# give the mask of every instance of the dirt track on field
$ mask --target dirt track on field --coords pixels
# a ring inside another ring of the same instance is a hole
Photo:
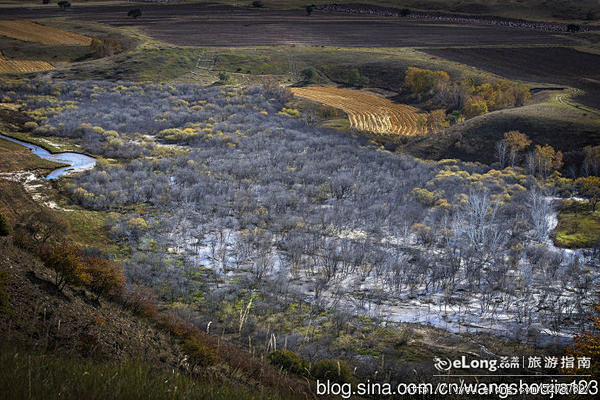
[[[307,87],[305,88],[291,88],[294,95],[325,104],[332,107],[340,109],[347,113],[351,126],[357,130],[383,134],[396,134],[410,136],[427,133],[423,127],[419,128],[419,119],[424,125],[426,114],[418,112],[416,108],[406,105],[394,103],[387,99],[364,91],[329,87]]]

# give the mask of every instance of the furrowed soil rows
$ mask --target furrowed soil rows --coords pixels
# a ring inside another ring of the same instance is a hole
[[[51,70],[55,69],[52,65],[47,62],[43,61],[12,60],[8,60],[4,58],[0,55],[0,74],[7,73],[30,73]]]
[[[294,95],[325,104],[342,110],[347,113],[351,126],[358,130],[384,134],[395,134],[413,136],[426,133],[427,129],[420,126],[419,120],[425,122],[426,114],[418,112],[416,108],[407,105],[397,104],[377,95],[357,90],[328,87],[307,87],[305,88],[291,88]]]
[[[35,42],[51,45],[72,45],[87,46],[91,44],[92,38],[75,33],[42,25],[31,21],[19,20],[2,20],[0,23],[0,35],[20,40]]]

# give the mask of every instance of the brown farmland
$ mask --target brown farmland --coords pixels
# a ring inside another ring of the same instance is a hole
[[[179,45],[206,46],[312,45],[321,45],[349,47],[444,46],[518,44],[522,45],[543,44],[567,44],[571,41],[565,36],[547,32],[531,31],[497,26],[463,25],[410,20],[401,18],[364,15],[349,15],[337,13],[321,13],[307,17],[304,9],[286,11],[246,8],[240,8],[198,3],[177,4],[143,4],[141,17],[135,20],[127,16],[130,5],[120,5],[86,6],[78,3],[65,13],[56,7],[44,8],[6,8],[2,10],[5,18],[32,18],[61,17],[105,23],[115,26],[131,26],[139,28],[154,38]]]
[[[427,53],[477,67],[509,78],[539,82],[569,85],[585,91],[584,95],[579,97],[578,101],[596,108],[600,107],[600,55],[587,53],[564,47],[498,47],[494,48],[466,48],[432,49],[426,50]]]
[[[291,88],[294,95],[322,103],[329,106],[340,109],[347,113],[352,127],[362,131],[384,134],[396,134],[411,136],[426,133],[426,129],[419,126],[419,119],[424,124],[427,114],[419,113],[417,109],[407,105],[394,103],[387,99],[367,92],[357,90],[328,87],[307,87],[305,88]]]
[[[92,39],[86,36],[39,24],[30,21],[16,20],[0,20],[0,35],[25,41],[29,41],[52,45],[72,45],[87,46],[91,44]]]

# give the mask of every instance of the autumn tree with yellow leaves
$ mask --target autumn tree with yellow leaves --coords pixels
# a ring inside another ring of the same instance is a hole
[[[515,165],[519,153],[531,145],[531,141],[527,135],[516,130],[515,130],[504,133],[504,139],[509,149],[509,157],[511,162],[511,166]]]
[[[550,145],[547,144],[543,146],[536,145],[534,154],[535,158],[535,163],[536,169],[539,175],[543,177],[549,176],[553,171],[561,168],[563,164],[563,156],[561,151],[557,151]]]

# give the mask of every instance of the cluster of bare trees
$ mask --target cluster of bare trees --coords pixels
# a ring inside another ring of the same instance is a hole
[[[189,85],[140,85],[102,82],[78,83],[74,94],[74,83],[67,82],[46,88],[65,104],[77,104],[50,115],[48,121],[63,135],[101,134],[104,143],[111,140],[106,131],[117,130],[124,144],[145,135],[181,146],[169,156],[141,157],[114,167],[103,163],[73,180],[72,198],[86,207],[98,210],[122,210],[126,206],[144,203],[149,206],[144,214],[131,213],[107,222],[114,236],[131,244],[132,254],[124,269],[132,282],[154,287],[164,300],[194,302],[221,284],[223,277],[238,273],[252,278],[252,282],[277,282],[281,290],[304,296],[314,303],[363,311],[418,299],[448,311],[448,319],[486,321],[516,321],[519,326],[541,325],[552,329],[575,325],[588,305],[585,300],[595,282],[588,258],[568,256],[547,246],[549,225],[553,210],[548,194],[539,189],[533,179],[508,194],[509,178],[481,179],[490,169],[479,164],[423,162],[407,155],[379,151],[364,140],[333,131],[318,129],[301,119],[277,114],[283,105],[270,89],[254,88],[242,92]],[[37,108],[46,100],[29,94],[45,91],[43,83],[15,92]]]

